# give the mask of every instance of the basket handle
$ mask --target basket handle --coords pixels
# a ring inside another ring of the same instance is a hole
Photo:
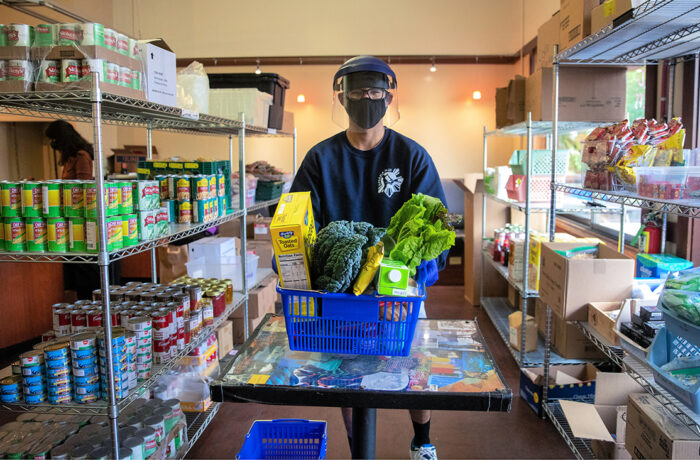
[[[274,419],[273,422],[284,422],[303,423],[309,423],[309,420],[303,419],[299,419],[291,418],[289,419]]]

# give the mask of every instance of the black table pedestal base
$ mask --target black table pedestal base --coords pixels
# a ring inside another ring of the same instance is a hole
[[[376,408],[352,408],[352,459],[374,459],[376,455]]]

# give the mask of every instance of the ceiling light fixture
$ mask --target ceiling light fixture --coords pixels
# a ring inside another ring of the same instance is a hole
[[[482,95],[480,91],[479,90],[475,90],[472,95],[472,98],[475,100],[480,100],[482,97]]]
[[[436,72],[437,70],[435,63],[435,57],[431,58],[431,67],[429,68],[430,72]]]
[[[255,73],[256,75],[260,75],[262,73],[260,67],[260,61],[258,58],[256,61],[256,68]]]
[[[305,103],[305,98],[304,94],[299,94],[297,97],[297,102],[300,103]]]

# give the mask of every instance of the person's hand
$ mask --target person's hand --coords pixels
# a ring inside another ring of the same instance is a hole
[[[424,283],[426,287],[431,286],[438,280],[438,270],[437,263],[435,259],[427,261],[422,261],[420,265],[416,269],[416,280],[419,284]]]

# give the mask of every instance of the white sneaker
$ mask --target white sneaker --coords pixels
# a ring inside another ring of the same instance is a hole
[[[431,444],[425,444],[419,447],[415,447],[412,443],[409,455],[411,460],[437,460],[437,454],[435,446]]]

